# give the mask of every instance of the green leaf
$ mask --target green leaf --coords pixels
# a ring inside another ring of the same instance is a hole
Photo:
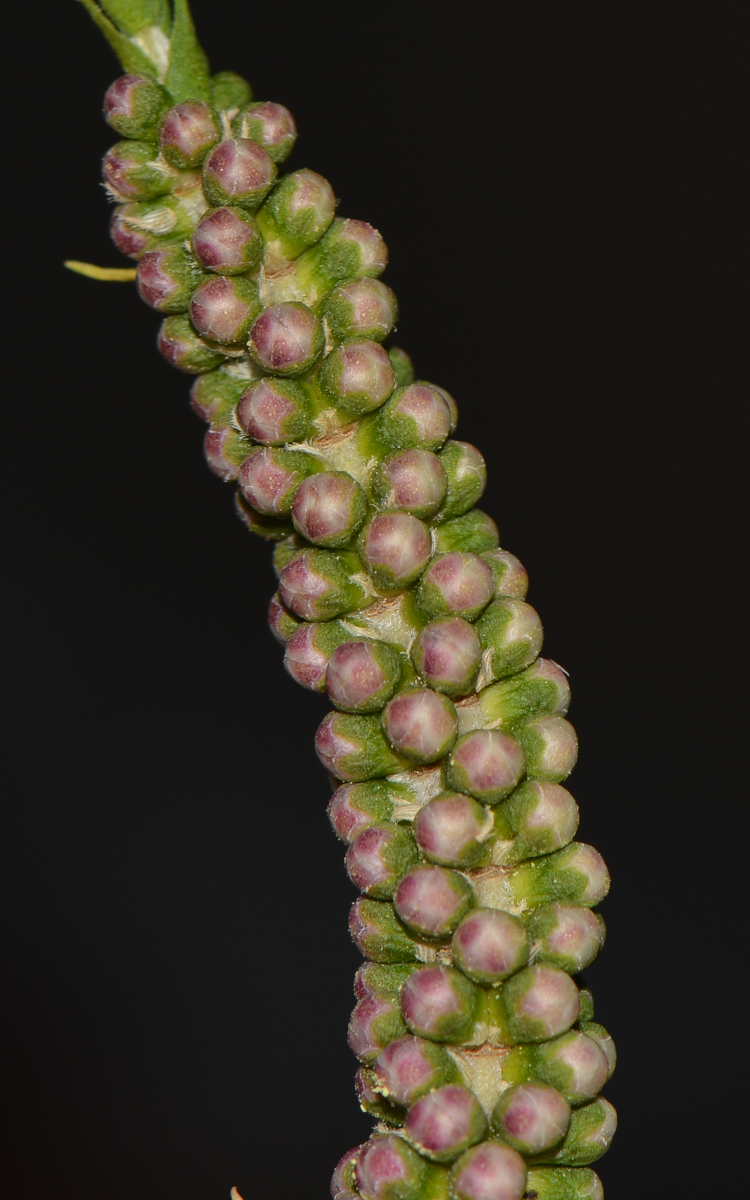
[[[98,5],[92,0],[79,0],[109,43],[124,70],[130,73],[139,74],[154,78],[157,74],[154,63],[113,24]]]
[[[174,0],[174,17],[171,34],[171,45],[169,66],[163,83],[176,102],[191,98],[211,102],[210,80],[210,70],[207,58],[198,41],[189,7],[188,0]]]
[[[120,30],[128,36],[136,34],[145,28],[156,25],[168,34],[171,14],[168,0],[100,0],[102,8]]]

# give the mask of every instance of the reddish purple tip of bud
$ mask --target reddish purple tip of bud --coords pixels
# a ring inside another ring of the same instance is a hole
[[[312,364],[322,348],[322,333],[318,319],[308,307],[298,302],[285,302],[266,309],[253,325],[249,340],[250,348],[259,364],[272,374],[294,374],[302,371]]]

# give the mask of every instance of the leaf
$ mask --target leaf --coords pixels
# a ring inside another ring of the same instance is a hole
[[[165,86],[177,103],[190,98],[210,102],[210,69],[207,57],[198,42],[189,6],[188,0],[173,0],[174,16],[171,34],[171,45],[169,65],[164,81]]]
[[[128,36],[138,33],[146,27],[157,25],[168,35],[171,15],[168,0],[100,0],[101,7],[119,29]]]
[[[93,0],[79,0],[111,46],[123,69],[127,72],[156,78],[156,69],[152,61],[118,29]]]

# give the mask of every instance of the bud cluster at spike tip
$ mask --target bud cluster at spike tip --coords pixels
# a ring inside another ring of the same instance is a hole
[[[488,475],[480,450],[454,438],[459,410],[449,391],[416,377],[407,354],[389,342],[399,314],[396,296],[380,279],[389,259],[382,235],[363,221],[338,217],[331,183],[307,168],[283,173],[298,134],[294,116],[280,103],[254,99],[248,83],[225,71],[210,86],[170,96],[167,86],[130,69],[106,92],[104,117],[120,139],[104,157],[103,180],[117,206],[110,230],[117,248],[138,262],[138,291],[164,319],[156,344],[170,363],[194,377],[191,406],[208,425],[204,451],[212,472],[237,485],[236,508],[247,528],[273,543],[278,589],[268,610],[271,633],[283,645],[285,668],[302,686],[325,695],[332,706],[315,738],[318,757],[338,783],[328,811],[335,833],[347,844],[346,871],[361,895],[352,906],[349,931],[367,961],[357,974],[349,1043],[361,1064],[356,1083],[361,1106],[379,1122],[370,1140],[344,1154],[332,1177],[333,1200],[568,1200],[603,1197],[601,1182],[588,1165],[606,1151],[615,1129],[614,1109],[598,1095],[615,1068],[612,1038],[594,1019],[590,995],[572,977],[593,962],[604,943],[605,925],[594,908],[609,890],[608,870],[596,849],[576,839],[579,810],[565,783],[576,762],[578,739],[566,717],[571,695],[564,670],[541,656],[541,619],[526,600],[528,577],[517,557],[500,547],[496,524],[476,507]]]

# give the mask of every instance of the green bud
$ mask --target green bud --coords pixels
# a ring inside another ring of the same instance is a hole
[[[602,948],[606,935],[606,927],[600,915],[583,906],[554,903],[533,908],[525,921],[535,949],[535,960],[552,964],[571,974],[576,974],[592,963]]]
[[[285,160],[290,154],[296,140],[297,134],[296,124],[292,115],[286,107],[277,103],[266,101],[252,104],[237,115],[233,123],[233,130],[238,137],[251,140],[264,147],[274,162],[278,164]]]
[[[488,682],[492,679],[500,679],[528,667],[537,657],[541,650],[543,639],[542,624],[536,611],[522,600],[508,598],[494,601],[485,611],[476,626],[485,655],[485,671],[489,676]],[[489,562],[488,557],[484,557],[484,562]]]
[[[555,853],[527,862],[516,868],[508,879],[516,902],[520,904],[524,902],[530,906],[559,901],[571,902],[585,906],[594,906],[602,900],[609,890],[609,875],[603,859],[593,847],[583,843],[574,842]]]
[[[289,536],[285,537],[274,549],[272,557],[272,566],[277,578],[280,578],[282,572],[287,565],[305,548],[305,544],[295,532],[290,532]]]
[[[506,1044],[513,1046],[519,1043],[545,1042],[569,1030],[580,1015],[580,1000],[578,988],[568,975],[556,968],[544,965],[533,965],[523,969],[504,983],[497,996],[498,1010]]]
[[[175,315],[167,318],[163,323],[160,330],[157,343],[160,353],[173,365],[186,373],[199,374],[210,371],[219,366],[224,360],[225,356],[196,334],[187,316]]]
[[[376,278],[384,270],[388,260],[387,249],[380,233],[364,221],[347,219],[336,219],[321,240],[300,258],[298,275],[301,286],[319,298],[342,282],[363,276]]]
[[[105,185],[118,200],[147,200],[169,193],[174,182],[172,173],[158,162],[158,149],[155,144],[146,141],[124,140],[113,146],[104,156],[102,168]]]
[[[359,782],[388,775],[403,769],[407,765],[406,760],[394,752],[385,736],[379,716],[355,715],[339,712],[332,712],[322,721],[316,733],[316,751],[321,762],[334,777],[343,781]],[[289,608],[295,609],[286,599],[283,574],[281,584],[281,593]]]
[[[499,535],[496,523],[486,514],[476,509],[465,515],[436,526],[433,531],[435,546],[435,553],[440,554],[452,551],[462,551],[483,554],[496,548],[499,544]]]
[[[355,1080],[358,1101],[361,1109],[378,1121],[390,1126],[397,1127],[402,1125],[404,1121],[404,1111],[384,1097],[376,1088],[378,1077],[372,1069],[367,1067],[362,1067],[358,1070]]]
[[[398,312],[396,297],[389,287],[376,279],[362,278],[341,286],[333,291],[326,300],[323,311],[330,331],[335,340],[342,341],[365,339],[381,343],[391,330],[397,318]]]
[[[368,597],[362,585],[353,577],[359,568],[359,562],[354,555],[318,549],[305,549],[298,553],[293,553],[280,572],[280,590],[284,602],[291,611],[307,620],[313,621],[328,620],[364,606]]]
[[[604,1027],[582,1016],[579,1020],[578,1026],[582,1034],[594,1041],[602,1051],[607,1061],[607,1079],[611,1077],[614,1072],[617,1061],[617,1053],[613,1038]],[[592,996],[586,988],[581,994],[582,1000],[582,1013],[584,1008],[584,995]],[[593,997],[591,1003],[593,1016]]]
[[[524,750],[529,777],[558,782],[564,781],[571,774],[577,759],[577,738],[573,726],[563,718],[558,716],[550,716],[519,727],[515,733]]]
[[[170,105],[170,98],[162,87],[152,79],[134,74],[128,74],[115,80],[106,93],[104,103],[104,117],[110,127],[123,137],[129,139],[141,139],[153,135],[162,113]]]
[[[617,1127],[617,1114],[613,1106],[606,1099],[600,1099],[573,1111],[569,1130],[562,1143],[553,1151],[548,1151],[539,1156],[539,1161],[552,1162],[572,1166],[583,1166],[599,1159],[609,1148]]]
[[[266,540],[278,542],[287,539],[292,530],[291,522],[259,513],[249,505],[238,491],[235,495],[235,511],[250,532]],[[272,625],[272,629],[279,640],[286,641],[301,623],[288,612],[281,615],[278,625]]]
[[[411,358],[405,351],[398,347],[393,346],[388,349],[388,353],[394,373],[397,387],[407,386],[415,381],[415,372]]]
[[[528,588],[528,574],[523,566],[515,556],[504,550],[498,549],[484,555],[495,576],[496,586],[496,593],[498,597],[505,596],[521,600],[525,598]]]
[[[477,449],[468,443],[456,441],[447,441],[439,456],[446,472],[448,483],[446,495],[437,517],[441,521],[461,516],[475,505],[485,490],[487,479],[486,465],[483,457]]]
[[[599,1041],[592,1036],[578,1029],[571,1029],[563,1035],[537,1045],[519,1045],[512,1049],[504,1060],[502,1070],[503,1078],[506,1083],[514,1085],[530,1080],[539,1079],[555,1088],[575,1107],[594,1099],[610,1077],[613,1069]],[[601,1035],[609,1041],[614,1062],[614,1047],[608,1034],[602,1028]]]
[[[352,938],[359,949],[370,960],[381,963],[406,963],[419,961],[416,942],[398,918],[390,902],[373,900],[360,897],[350,909],[349,927]]]
[[[311,170],[302,169],[279,180],[256,215],[256,219],[266,241],[266,269],[272,272],[281,268],[290,260],[297,258],[304,251],[318,242],[333,221],[336,201],[332,188],[326,179]]]
[[[594,999],[591,990],[587,988],[581,988],[580,995],[581,1005],[578,1024],[593,1022],[594,1014]]]
[[[239,75],[231,71],[222,71],[213,75],[211,79],[211,106],[218,111],[240,108],[250,103],[252,99],[252,89],[249,83]]]
[[[329,804],[328,811],[329,818],[337,836],[346,842],[351,842],[364,829],[376,822],[389,821],[393,816],[395,804],[399,801],[407,803],[411,795],[407,788],[379,780],[368,782],[343,785],[336,790]]]
[[[192,408],[203,420],[218,427],[230,424],[233,410],[248,386],[248,379],[235,377],[225,366],[199,376],[194,382],[190,395]]]
[[[526,1196],[533,1197],[537,1200],[604,1200],[604,1192],[600,1179],[591,1169],[572,1169],[561,1167],[537,1167],[529,1169]]]
[[[514,841],[502,858],[503,864],[514,864],[539,855],[548,855],[571,842],[578,828],[579,818],[578,806],[570,793],[559,785],[546,782],[533,781],[524,783],[509,796],[498,813],[498,833],[506,824]]]

